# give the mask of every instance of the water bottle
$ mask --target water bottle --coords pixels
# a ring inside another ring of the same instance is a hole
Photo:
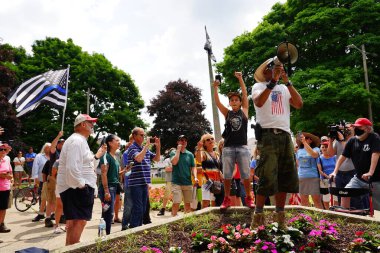
[[[102,209],[103,213],[107,212],[110,207],[110,204],[106,202],[104,203],[102,203]]]
[[[102,218],[101,218],[99,223],[98,230],[98,237],[99,237],[103,240],[105,239],[106,235],[106,223],[104,219]]]

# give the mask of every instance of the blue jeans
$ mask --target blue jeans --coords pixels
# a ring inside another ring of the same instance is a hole
[[[111,196],[111,200],[108,202],[104,201],[104,197],[105,193],[103,187],[101,186],[98,191],[99,197],[102,203],[102,208],[104,204],[106,204],[110,205],[110,206],[106,212],[105,211],[104,213],[102,209],[102,218],[105,220],[106,224],[106,233],[107,235],[110,234],[112,221],[114,212],[114,206],[116,194],[116,191],[117,187],[115,186],[109,186],[109,191]]]
[[[126,187],[124,191],[124,205],[123,210],[122,225],[122,229],[126,229],[130,223],[131,213],[133,206],[130,187]]]
[[[143,222],[143,216],[146,210],[148,193],[148,186],[146,185],[140,185],[136,186],[129,186],[133,204],[132,209],[130,222],[130,226],[131,228],[135,227],[142,226]]]

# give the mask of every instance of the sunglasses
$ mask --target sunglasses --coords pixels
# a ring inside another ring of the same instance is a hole
[[[311,140],[313,139],[309,137],[305,137],[305,139],[307,139]]]
[[[209,139],[205,139],[205,141],[213,141],[215,139],[213,138],[207,138]]]
[[[179,139],[180,142],[187,142],[187,139]]]
[[[0,148],[0,151],[6,151],[8,149]]]

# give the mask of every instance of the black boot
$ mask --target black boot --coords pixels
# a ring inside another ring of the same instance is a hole
[[[54,225],[54,224],[51,218],[46,218],[45,221],[45,227],[53,227]]]
[[[165,214],[165,208],[161,208],[157,215],[158,216],[164,216]]]
[[[7,233],[11,231],[10,229],[6,227],[4,223],[1,223],[0,226],[0,233]]]
[[[37,222],[45,218],[46,217],[42,214],[38,214],[33,220],[32,218],[32,222]]]

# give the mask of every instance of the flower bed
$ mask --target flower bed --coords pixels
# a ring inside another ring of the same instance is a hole
[[[241,253],[250,252],[331,252],[380,252],[380,227],[379,222],[372,222],[326,213],[301,209],[287,211],[288,229],[284,231],[278,228],[277,223],[273,222],[273,213],[266,211],[267,226],[250,229],[251,213],[248,209],[238,208],[222,215],[217,209],[209,209],[213,211],[200,215],[191,215],[172,223],[163,225],[150,229],[131,234],[127,234],[109,241],[99,242],[91,247],[81,248],[77,252],[209,252],[237,252]]]
[[[150,206],[151,210],[160,210],[163,206],[163,200],[165,191],[165,187],[161,187],[159,188],[152,188],[149,190],[149,194]],[[166,208],[167,211],[171,211],[173,203],[173,198],[172,194],[170,194],[169,199],[167,203]],[[184,207],[184,205],[185,204],[181,203],[179,209],[181,211],[183,211]]]

